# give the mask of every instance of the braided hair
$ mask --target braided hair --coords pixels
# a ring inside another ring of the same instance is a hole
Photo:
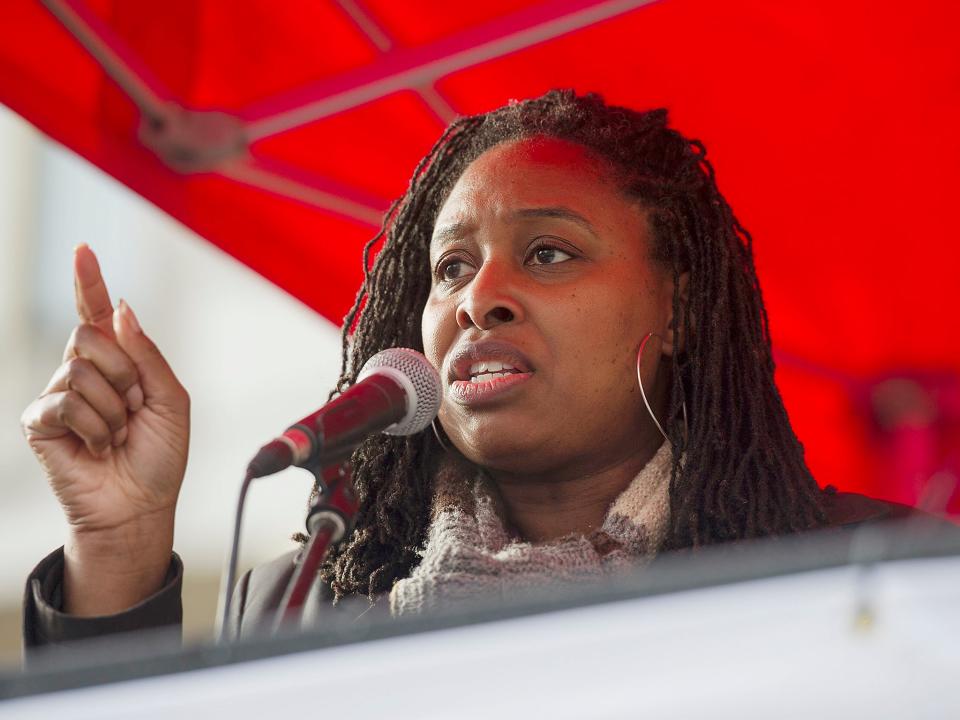
[[[387,210],[381,231],[363,247],[364,281],[343,326],[341,374],[334,393],[348,388],[367,359],[383,349],[398,346],[422,350],[421,316],[431,289],[429,250],[434,222],[451,189],[469,163],[497,144],[543,135],[581,145],[608,167],[624,193],[647,209],[653,241],[652,258],[674,276],[673,331],[682,334],[681,351],[673,353],[666,428],[673,448],[669,530],[664,549],[692,548],[713,543],[801,531],[825,524],[820,492],[805,463],[802,448],[791,427],[775,381],[768,320],[754,266],[751,239],[719,191],[703,144],[668,127],[665,109],[640,112],[605,104],[600,96],[555,89],[538,98],[512,103],[491,112],[454,121],[416,168],[406,193]],[[419,561],[429,522],[433,471],[444,450],[432,432],[407,437],[375,436],[363,442],[352,458],[354,480],[360,502],[354,534],[329,557],[320,573],[337,597],[365,593],[372,599],[409,574]],[[687,299],[681,299],[679,277],[688,272]],[[689,416],[685,430],[684,402]]]

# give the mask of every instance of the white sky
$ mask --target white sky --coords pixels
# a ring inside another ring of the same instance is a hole
[[[42,389],[60,362],[64,345],[76,321],[72,281],[72,246],[86,241],[97,253],[114,301],[124,296],[136,311],[147,334],[155,340],[191,394],[193,427],[190,459],[178,515],[176,546],[189,572],[218,573],[223,560],[243,468],[260,445],[323,403],[339,371],[339,329],[83,160],[47,140],[8,109],[0,105],[0,251],[0,475],[4,500],[0,505],[0,606],[19,605],[25,577],[34,564],[64,541],[65,525],[58,505],[20,432],[19,414]],[[311,477],[296,469],[252,488],[243,538],[243,565],[253,564],[294,548],[288,537],[300,529]]]

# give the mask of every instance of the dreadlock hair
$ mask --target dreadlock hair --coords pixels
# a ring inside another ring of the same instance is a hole
[[[383,349],[399,346],[423,350],[420,318],[431,288],[429,246],[435,220],[451,188],[469,164],[489,148],[508,141],[545,136],[578,144],[607,165],[624,193],[647,211],[653,240],[652,257],[674,275],[674,331],[682,339],[673,355],[666,428],[673,448],[669,530],[664,549],[690,548],[718,542],[801,531],[825,524],[819,489],[805,464],[802,446],[794,434],[775,383],[768,320],[754,266],[751,238],[718,190],[704,145],[668,127],[666,109],[639,112],[605,104],[599,95],[555,89],[538,98],[512,103],[491,112],[454,121],[416,168],[405,195],[390,206],[380,232],[366,244],[363,255],[365,280],[343,325],[342,372],[334,393],[348,388],[367,359]],[[364,593],[372,599],[409,574],[419,561],[429,522],[433,468],[444,451],[430,430],[410,437],[372,436],[352,456],[353,477],[360,502],[354,534],[327,559],[320,575],[338,598]],[[688,271],[688,300],[681,300],[679,275]],[[685,401],[689,416],[686,434],[682,408]],[[371,268],[371,252],[383,243]]]

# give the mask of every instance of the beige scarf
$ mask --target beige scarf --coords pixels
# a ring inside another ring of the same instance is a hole
[[[651,561],[665,537],[669,515],[669,487],[672,459],[671,446],[665,441],[649,462],[610,507],[600,528],[587,535],[573,535],[543,543],[526,542],[513,537],[504,526],[502,509],[493,483],[483,472],[464,483],[463,472],[450,465],[438,471],[432,520],[420,563],[409,576],[395,583],[389,597],[391,615],[403,615],[476,603],[510,599],[548,585],[586,582]]]

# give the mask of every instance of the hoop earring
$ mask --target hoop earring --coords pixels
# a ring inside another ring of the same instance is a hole
[[[645,393],[640,370],[643,351],[650,338],[655,336],[663,342],[661,337],[650,331],[641,342],[637,357],[637,376],[638,384],[644,404],[649,414],[657,428],[666,441],[670,442],[669,438],[654,413]],[[682,401],[682,407],[684,426],[684,434],[685,442],[689,435],[689,430],[686,403],[684,398]]]
[[[441,447],[444,451],[448,452],[451,450],[448,446],[443,440],[439,432],[437,425],[437,421],[436,416],[431,422],[431,427],[436,438]]]

